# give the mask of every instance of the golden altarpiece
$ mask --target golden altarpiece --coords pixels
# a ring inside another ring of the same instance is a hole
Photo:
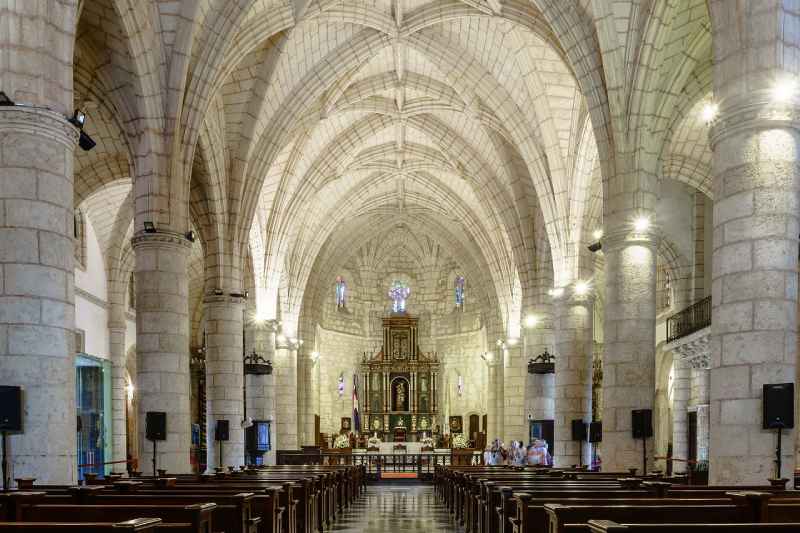
[[[425,436],[430,436],[434,430],[437,411],[436,391],[440,365],[435,354],[422,354],[418,346],[418,318],[402,314],[383,318],[383,348],[370,359],[365,355],[361,368],[366,397],[365,416],[369,433],[376,434],[384,441],[418,440]]]

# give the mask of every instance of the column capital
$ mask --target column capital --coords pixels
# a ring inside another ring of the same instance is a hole
[[[244,306],[246,302],[246,298],[240,294],[220,294],[210,293],[203,296],[203,303],[206,305],[215,305],[227,307],[240,306]]]
[[[39,107],[11,106],[0,106],[0,132],[11,131],[33,135],[37,137],[45,137],[62,144],[69,149],[74,149],[78,142],[79,132],[64,116],[57,112]]]
[[[606,232],[601,240],[603,253],[606,253],[619,250],[628,246],[646,246],[656,250],[661,240],[661,233],[658,227],[651,223],[647,230],[636,230],[633,226],[629,227],[615,228]]]
[[[747,131],[754,131],[772,129],[791,129],[800,131],[800,108],[796,101],[776,102],[771,91],[767,90],[761,90],[725,98],[720,104],[719,114],[712,124],[709,133],[709,141],[712,151],[720,141],[728,137]]]
[[[192,244],[183,234],[169,230],[159,230],[154,233],[148,233],[144,231],[137,232],[131,239],[131,244],[134,250],[146,248],[157,248],[164,249],[183,250],[188,254],[191,248]]]

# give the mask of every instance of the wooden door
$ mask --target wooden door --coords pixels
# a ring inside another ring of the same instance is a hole
[[[687,459],[690,461],[697,461],[697,415],[696,411],[691,411],[687,413],[687,426],[688,424],[687,437],[688,441],[687,445]]]
[[[476,413],[469,416],[469,438],[473,441],[477,441],[477,435],[480,431],[479,424],[479,417]]]

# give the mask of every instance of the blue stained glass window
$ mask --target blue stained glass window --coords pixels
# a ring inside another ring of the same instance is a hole
[[[455,280],[455,302],[457,307],[461,307],[464,305],[465,295],[465,277],[458,275]]]
[[[338,308],[345,307],[346,299],[346,283],[343,277],[337,276],[336,280],[335,289],[336,304]]]
[[[411,290],[405,282],[395,280],[388,292],[388,296],[392,301],[392,311],[395,313],[405,313],[406,301],[410,294]]]

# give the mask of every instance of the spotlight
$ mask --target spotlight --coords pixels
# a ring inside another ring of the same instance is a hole
[[[310,355],[312,360],[316,362],[317,361],[318,361],[320,357],[320,353],[317,351],[313,351]]]
[[[194,243],[196,239],[196,235],[194,231],[192,229],[185,234],[186,239],[190,242]]]
[[[785,78],[777,81],[774,85],[771,92],[774,100],[781,102],[785,102],[791,99],[795,95],[797,86],[796,81],[790,78]]]
[[[143,223],[144,229],[145,233],[156,233],[156,229],[154,223],[150,221],[146,221]]]
[[[634,229],[638,232],[642,232],[647,231],[650,225],[650,221],[646,216],[641,216],[635,220],[634,225]]]
[[[593,231],[593,237],[595,240],[599,240],[602,238],[603,234],[603,230],[599,228]]]
[[[602,243],[598,241],[588,246],[589,251],[594,253],[602,249]]]
[[[508,341],[508,345],[510,346],[514,346],[518,344],[518,339],[516,338],[509,338]]]
[[[704,104],[701,113],[702,119],[707,123],[712,122],[716,118],[718,111],[718,104],[711,102]]]
[[[503,344],[503,340],[501,339],[497,339],[496,344],[498,346],[502,346]]]
[[[574,287],[574,293],[580,296],[587,294],[589,290],[589,283],[585,281],[577,281]]]
[[[283,334],[278,334],[276,338],[277,342],[282,344],[286,342],[287,340],[286,336]]]
[[[15,104],[4,92],[0,91],[0,106],[14,106]]]
[[[223,295],[224,293],[224,291],[223,290],[219,288],[215,288],[213,291],[213,294],[219,296]]]
[[[86,117],[85,113],[83,111],[76,109],[72,117],[67,120],[79,130],[79,147],[85,151],[90,151],[96,146],[96,142],[87,134],[85,133],[84,128]]]
[[[74,113],[73,117],[69,118],[68,121],[78,128],[83,129],[85,122],[86,116],[84,112],[80,110],[76,109]]]
[[[78,143],[80,148],[85,151],[90,151],[96,146],[96,142],[87,134],[82,130],[81,130],[79,134],[79,141]]]
[[[537,316],[533,315],[528,315],[525,319],[525,326],[528,328],[533,328],[537,326],[539,320]]]

